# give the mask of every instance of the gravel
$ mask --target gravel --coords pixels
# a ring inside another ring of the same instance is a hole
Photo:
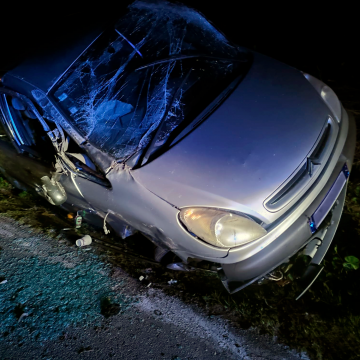
[[[225,320],[216,316],[209,316],[194,305],[185,304],[175,297],[165,295],[161,290],[139,286],[139,280],[131,277],[119,268],[113,268],[92,251],[91,247],[78,248],[59,239],[37,234],[28,226],[19,224],[13,219],[0,215],[0,359],[147,359],[274,359],[309,359],[305,353],[298,353],[280,344],[270,337],[259,335],[256,329],[242,330],[235,329]]]

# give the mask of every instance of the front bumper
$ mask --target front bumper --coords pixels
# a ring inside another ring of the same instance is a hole
[[[295,254],[315,237],[319,235],[320,230],[312,234],[309,225],[309,220],[330,189],[345,163],[351,171],[356,141],[356,128],[353,116],[350,113],[344,120],[348,122],[348,126],[345,144],[342,149],[340,155],[335,157],[332,161],[337,161],[331,173],[321,191],[314,200],[297,219],[297,220],[273,241],[263,249],[255,254],[241,261],[223,264],[220,273],[221,278],[224,285],[231,294],[238,291],[250,284],[261,278],[286,261]],[[322,260],[334,237],[341,216],[346,193],[346,184],[337,198],[336,207],[331,207],[328,212],[333,208],[331,224],[327,229],[326,234],[323,238],[322,244],[314,258],[315,264],[319,264]],[[231,250],[230,252],[227,261],[231,256]]]

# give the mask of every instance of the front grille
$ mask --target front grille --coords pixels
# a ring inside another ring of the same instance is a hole
[[[338,127],[334,125],[333,119],[329,117],[324,126],[315,144],[307,156],[297,169],[294,172],[291,177],[276,190],[270,197],[265,200],[264,205],[267,210],[274,212],[279,210],[294,200],[299,198],[314,182],[320,174],[322,169],[326,164],[331,154],[333,148],[335,144],[338,131]]]

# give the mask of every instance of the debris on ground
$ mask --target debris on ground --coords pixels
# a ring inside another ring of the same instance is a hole
[[[169,286],[170,285],[178,283],[177,282],[177,280],[174,280],[172,279],[168,281]]]
[[[75,228],[77,229],[81,228],[82,222],[82,217],[81,215],[77,215],[75,218]]]
[[[25,313],[21,314],[21,315],[18,320],[18,323],[25,317],[29,316],[29,313]]]
[[[46,212],[44,212],[40,215],[47,216],[55,216],[57,215],[52,213]]]
[[[79,247],[81,247],[89,245],[92,243],[92,239],[91,236],[87,235],[86,235],[81,238],[77,240],[76,241],[76,245]]]

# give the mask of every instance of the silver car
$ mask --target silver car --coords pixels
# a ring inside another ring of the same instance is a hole
[[[332,89],[316,78],[268,57],[233,44],[198,12],[182,5],[163,2],[135,1],[116,23],[73,38],[69,44],[30,58],[3,76],[0,89],[1,120],[6,134],[1,139],[0,169],[19,187],[32,186],[52,204],[85,209],[89,215],[102,218],[105,234],[111,228],[124,238],[138,230],[157,246],[157,259],[170,250],[180,261],[167,265],[173,269],[189,270],[203,263],[216,266],[223,284],[231,294],[252,283],[282,279],[282,264],[290,264],[300,253],[309,259],[300,277],[305,291],[322,271],[321,262],[332,241],[342,213],[347,183],[353,160],[356,130],[353,118],[342,106]]]

